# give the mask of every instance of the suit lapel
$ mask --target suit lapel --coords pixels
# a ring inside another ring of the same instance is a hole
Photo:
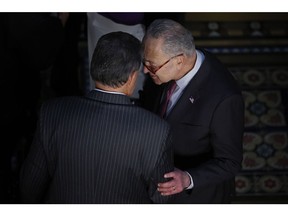
[[[188,84],[184,90],[182,95],[180,97],[175,105],[166,118],[168,121],[173,120],[177,120],[183,118],[183,115],[185,118],[185,113],[193,111],[193,108],[198,105],[196,104],[198,103],[200,98],[201,98],[201,86],[204,85],[208,78],[211,71],[209,66],[210,56],[204,50],[200,50],[204,53],[205,57],[204,61],[195,75]]]
[[[197,81],[193,78],[189,83],[185,89],[184,89],[183,93],[180,97],[175,105],[170,112],[166,118],[168,121],[174,119],[179,119],[185,115],[184,113],[190,112],[188,111],[194,108],[192,107],[195,106],[200,98],[200,91],[197,84]]]

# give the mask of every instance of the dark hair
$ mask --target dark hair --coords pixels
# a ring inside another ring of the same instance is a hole
[[[91,63],[91,76],[94,81],[98,81],[105,85],[113,87],[119,87],[126,83],[130,74],[135,71],[137,71],[140,69],[142,57],[141,54],[141,44],[139,40],[133,36],[127,33],[121,32],[113,32],[102,36],[99,40],[94,51]]]

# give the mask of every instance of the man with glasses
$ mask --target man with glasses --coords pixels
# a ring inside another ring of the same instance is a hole
[[[244,105],[241,91],[233,77],[225,67],[213,56],[205,50],[196,49],[193,37],[190,32],[177,22],[167,19],[159,19],[151,23],[142,41],[144,73],[151,75],[141,96],[141,102],[144,107],[156,113],[169,122],[172,128],[172,135],[174,151],[175,171],[165,174],[165,178],[172,178],[167,183],[158,183],[158,190],[165,196],[177,193],[175,203],[230,203],[234,190],[234,177],[241,168],[242,154],[242,140],[244,124]]]

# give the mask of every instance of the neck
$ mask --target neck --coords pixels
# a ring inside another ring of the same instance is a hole
[[[186,57],[184,63],[183,67],[180,73],[179,72],[179,77],[175,80],[181,79],[183,77],[194,68],[197,58],[196,50],[192,55],[191,57]]]
[[[101,90],[112,92],[122,93],[126,95],[127,95],[127,91],[126,90],[125,85],[124,85],[120,87],[114,87],[108,86],[96,81],[95,83],[95,87]]]

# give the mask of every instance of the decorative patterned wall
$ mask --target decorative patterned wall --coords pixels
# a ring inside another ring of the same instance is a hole
[[[242,169],[235,179],[236,185],[236,193],[238,197],[276,196],[288,198],[288,21],[288,13],[186,13],[184,20],[186,25],[191,31],[195,39],[196,46],[204,48],[217,55],[222,62],[227,66],[241,86],[243,91],[243,95],[245,102],[245,131],[243,139],[243,158]]]
[[[288,195],[288,143],[287,145],[288,129],[287,125],[288,119],[287,101],[288,91],[288,67],[258,67],[248,68],[234,67],[230,69],[235,75],[242,86],[242,91],[245,102],[245,130],[243,142],[243,146],[244,152],[243,156],[242,171],[236,178],[236,192],[240,195]]]

